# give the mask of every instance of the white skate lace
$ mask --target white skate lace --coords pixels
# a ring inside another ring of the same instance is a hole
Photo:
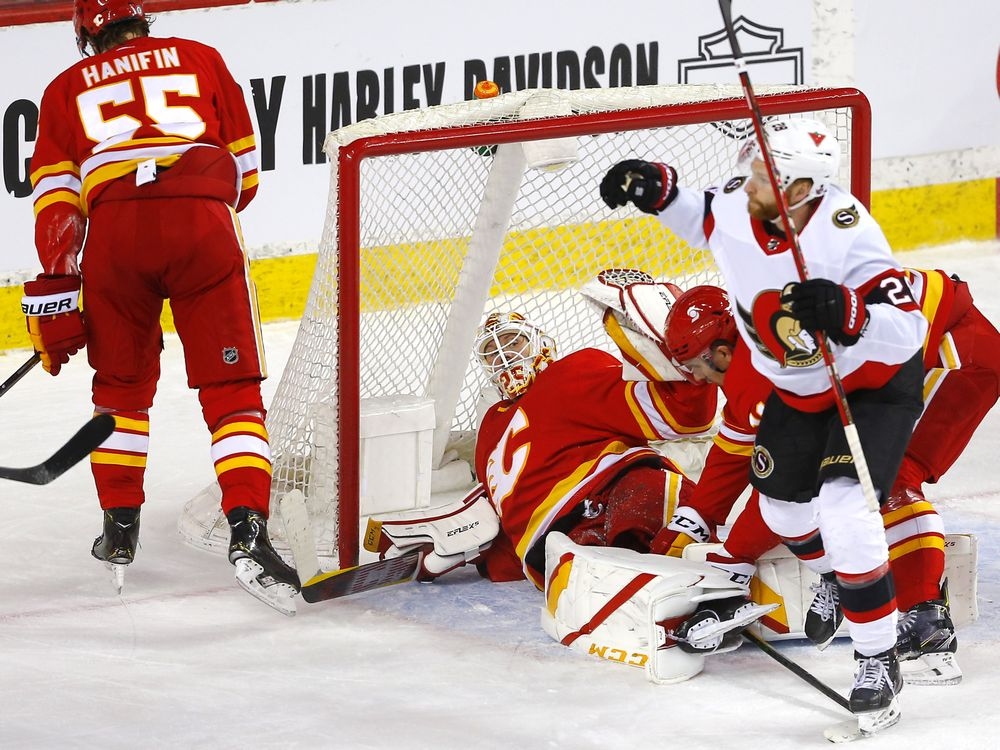
[[[834,584],[822,578],[819,583],[810,585],[810,591],[816,594],[815,598],[810,606],[810,611],[814,612],[818,615],[825,621],[833,618],[839,603],[838,593]]]
[[[883,681],[889,684],[889,678],[887,669],[885,665],[880,659],[873,657],[868,657],[859,665],[859,669],[855,679],[854,688],[869,688],[875,690],[879,689]]]

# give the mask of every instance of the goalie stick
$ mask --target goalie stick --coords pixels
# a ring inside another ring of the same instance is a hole
[[[0,478],[37,485],[47,484],[57,478],[88,455],[108,438],[114,430],[115,424],[114,417],[109,414],[97,414],[47,460],[35,466],[23,468],[0,467]]]
[[[304,494],[299,490],[292,490],[279,499],[279,511],[298,574],[302,584],[300,593],[305,602],[312,603],[348,596],[386,586],[411,581],[416,577],[424,555],[423,551],[417,550],[395,557],[332,571],[322,571],[317,557],[314,538],[311,530]]]
[[[763,119],[747,70],[747,65],[738,42],[732,17],[732,0],[718,0],[726,33],[730,43],[734,64],[747,102],[761,157],[765,165],[771,187],[775,197],[781,221],[786,230],[794,262],[801,281],[807,280],[809,276],[800,244],[797,230],[790,218],[787,201],[778,183],[777,170],[764,130]],[[869,509],[874,512],[879,512],[878,500],[857,429],[852,416],[843,384],[837,370],[835,360],[824,333],[817,331],[815,337],[827,370],[848,444],[853,457],[857,474]]]
[[[414,580],[419,570],[424,554],[423,550],[415,550],[399,556],[338,570],[319,573],[302,584],[301,593],[305,602],[314,603],[364,592],[378,588]]]
[[[41,358],[39,353],[36,352],[9,377],[0,385],[0,396],[4,395],[9,389],[19,381],[36,365],[40,362]]]

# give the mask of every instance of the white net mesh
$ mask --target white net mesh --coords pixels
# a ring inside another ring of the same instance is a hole
[[[435,408],[434,467],[458,453],[466,457],[476,423],[476,405],[485,381],[471,353],[475,328],[490,311],[517,309],[555,338],[561,355],[588,345],[613,350],[594,307],[577,290],[605,267],[636,267],[682,286],[720,281],[709,254],[686,247],[650,217],[630,208],[610,211],[600,198],[597,185],[609,167],[627,157],[664,161],[675,167],[683,184],[704,188],[731,174],[741,139],[753,134],[749,120],[734,119],[746,111],[739,88],[719,86],[652,86],[570,92],[547,90],[520,91],[493,99],[415,110],[364,121],[328,135],[325,149],[331,162],[331,185],[326,222],[314,278],[296,340],[268,415],[274,467],[272,501],[295,487],[305,492],[320,555],[351,563],[357,550],[358,489],[357,466],[340,474],[341,460],[357,464],[357,411],[363,400],[397,394],[433,398]],[[805,113],[831,125],[845,150],[840,184],[852,185],[852,120],[851,103],[834,91],[781,87],[757,91],[764,113]],[[198,546],[221,549],[228,541],[228,529],[218,509],[219,492],[213,485],[187,504],[179,525],[184,538]],[[526,162],[570,162],[565,168],[534,168]],[[277,548],[282,546],[280,523],[271,525]],[[341,517],[350,528],[338,535]]]

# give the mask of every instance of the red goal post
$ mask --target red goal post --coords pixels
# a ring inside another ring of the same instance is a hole
[[[335,559],[330,568],[359,561],[361,522],[368,513],[435,505],[434,497],[467,485],[483,379],[470,352],[475,329],[488,312],[516,308],[555,338],[561,354],[591,345],[613,351],[595,308],[577,290],[605,267],[635,267],[684,286],[720,281],[709,253],[684,246],[654,219],[631,208],[610,211],[599,198],[598,185],[607,168],[626,157],[665,161],[676,167],[682,184],[706,188],[731,175],[740,143],[753,133],[740,87],[675,85],[574,91],[528,90],[488,99],[402,112],[357,123],[330,134],[324,147],[332,169],[328,207],[316,268],[298,334],[268,414],[274,472],[272,502],[294,488],[304,491],[320,556]],[[858,90],[763,86],[757,93],[763,115],[815,116],[834,128],[845,154],[840,179],[867,206],[870,194],[870,106]],[[187,504],[178,526],[187,542],[220,551],[228,541],[228,529],[218,509],[218,490],[213,485]],[[396,422],[410,424],[410,442],[374,445],[371,438],[391,434]],[[395,474],[407,483],[402,492],[378,490]],[[270,526],[277,548],[282,549],[280,522]]]

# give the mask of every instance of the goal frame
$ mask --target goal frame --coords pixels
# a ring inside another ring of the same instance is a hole
[[[464,126],[460,129],[445,127],[360,137],[337,148],[336,181],[330,188],[337,191],[339,206],[334,230],[339,254],[337,277],[339,372],[336,386],[338,441],[338,508],[337,551],[341,568],[358,564],[360,552],[360,443],[361,417],[360,404],[361,166],[366,158],[432,151],[439,148],[482,147],[517,142],[549,139],[747,118],[747,102],[741,97],[723,99],[576,115],[564,115],[536,121],[512,121]],[[852,194],[868,207],[870,203],[871,111],[867,97],[857,88],[829,88],[758,95],[757,101],[764,116],[788,115],[825,109],[843,108],[851,111],[850,173]]]

